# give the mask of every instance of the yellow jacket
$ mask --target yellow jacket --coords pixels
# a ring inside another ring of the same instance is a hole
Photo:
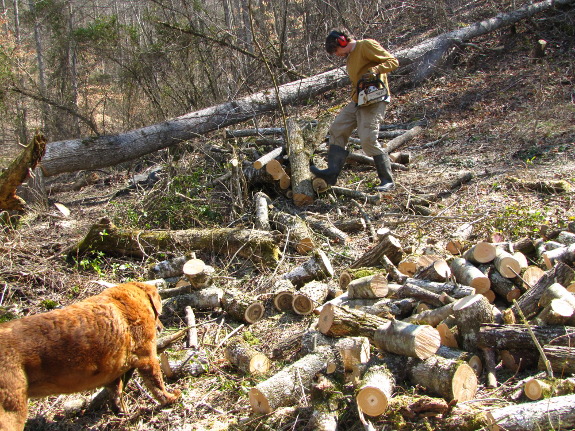
[[[357,86],[358,82],[365,73],[375,73],[380,75],[379,77],[384,84],[389,95],[389,87],[387,77],[387,73],[391,72],[398,68],[399,64],[398,60],[381,46],[377,41],[370,39],[357,40],[355,47],[348,55],[346,64],[347,68],[347,72],[351,81],[352,88],[351,99],[357,103]]]

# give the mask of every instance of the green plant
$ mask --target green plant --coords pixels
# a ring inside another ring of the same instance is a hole
[[[59,305],[56,301],[48,299],[46,299],[42,301],[41,304],[45,309],[50,310],[55,309]]]
[[[523,206],[517,203],[514,203],[507,206],[500,212],[490,218],[493,231],[497,231],[504,232],[507,236],[517,237],[526,236],[538,231],[541,224],[546,221],[547,217],[546,212],[541,210]]]
[[[77,267],[85,270],[89,270],[93,271],[100,276],[103,276],[104,274],[103,266],[105,265],[104,253],[102,251],[98,251],[92,253],[88,256],[83,257],[78,263],[77,261]]]

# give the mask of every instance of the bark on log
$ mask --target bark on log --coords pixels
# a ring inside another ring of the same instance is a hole
[[[306,254],[313,250],[315,247],[313,236],[304,219],[300,217],[285,213],[276,209],[273,209],[270,214],[273,225],[281,232],[287,235],[289,234],[289,242],[296,251],[301,254]]]
[[[406,282],[395,294],[396,297],[401,298],[412,298],[430,305],[434,307],[441,307],[448,302],[453,302],[454,300],[445,295],[434,293],[430,291],[413,284]]]
[[[571,394],[575,393],[575,382],[573,379],[551,380],[546,380],[533,378],[525,382],[523,389],[526,396],[531,400],[535,401],[544,398],[550,398],[556,396]]]
[[[395,378],[392,372],[384,365],[370,367],[364,375],[358,392],[356,396],[356,401],[360,410],[367,415],[375,417],[381,415],[386,411],[388,404],[388,400],[391,399],[395,385]]]
[[[538,350],[534,348],[529,350],[525,349],[519,350],[500,350],[499,355],[503,366],[514,373],[530,369],[536,369],[538,364],[539,356]]]
[[[385,275],[380,273],[381,274],[371,275],[353,280],[347,285],[348,299],[365,299],[382,298],[388,295],[388,284]]]
[[[491,265],[482,265],[478,267],[482,272],[488,276],[491,284],[491,289],[508,303],[512,303],[513,300],[519,298],[521,291],[514,283],[511,279],[504,277]]]
[[[415,126],[399,136],[396,137],[386,143],[384,147],[387,152],[390,153],[396,151],[400,147],[408,142],[423,132],[423,128],[419,126]]]
[[[307,146],[303,138],[301,128],[294,118],[287,119],[287,134],[289,145],[289,155],[291,171],[293,198],[295,205],[299,207],[308,205],[313,203],[315,194],[312,184],[312,174],[309,168],[309,160],[311,159],[312,149]]]
[[[368,362],[370,358],[370,343],[368,337],[343,337],[343,338],[327,336],[316,330],[308,330],[303,335],[301,342],[301,353],[306,355],[315,351],[320,346],[330,346],[336,350],[341,358],[343,370],[346,372],[353,372],[359,364],[363,364]]]
[[[349,233],[363,231],[366,229],[366,223],[364,219],[359,217],[357,218],[347,219],[343,220],[339,220],[333,221],[333,225],[338,229],[344,232]]]
[[[321,346],[312,353],[307,355],[288,366],[278,373],[250,389],[249,394],[250,404],[254,412],[267,414],[282,406],[287,406],[298,404],[305,394],[301,392],[309,389],[314,379],[317,374],[325,371],[327,366],[336,363],[336,358],[333,349],[327,346]]]
[[[435,327],[453,313],[453,307],[455,303],[452,302],[434,309],[426,310],[419,313],[411,316],[405,319],[403,319],[407,322],[412,323],[429,325]]]
[[[380,194],[367,194],[363,192],[346,188],[334,186],[331,186],[330,190],[337,195],[346,197],[373,204],[378,204],[381,200]],[[315,177],[314,182],[314,189],[319,193],[327,190],[327,183],[323,180]],[[318,182],[316,180],[324,181],[325,186]]]
[[[528,329],[525,325],[515,324],[481,324],[479,332],[477,336],[477,347],[482,348],[493,348],[499,350],[511,350],[532,349],[536,348]],[[553,339],[569,333],[575,333],[575,328],[552,326],[540,326],[532,325],[530,328],[541,345],[549,344]]]
[[[417,384],[422,386],[431,393],[438,395],[449,401],[455,400],[459,402],[468,401],[475,398],[477,390],[478,383],[476,375],[474,371],[467,363],[434,355],[424,360],[412,358],[408,361],[408,376],[413,384]]]
[[[284,148],[283,147],[279,147],[265,154],[255,161],[253,163],[253,167],[258,170],[267,165],[268,162],[275,159],[281,155],[284,150]]]
[[[257,230],[270,231],[269,210],[269,206],[271,201],[269,197],[263,192],[259,191],[254,196],[254,203],[255,207],[254,216],[254,225]]]
[[[348,268],[342,271],[340,274],[338,282],[340,290],[347,290],[348,285],[354,280],[369,276],[373,276],[381,273],[381,269],[371,268],[362,267],[360,268]]]
[[[0,172],[0,210],[11,211],[23,211],[26,207],[26,201],[17,195],[17,188],[23,184],[29,176],[30,172],[34,170],[45,154],[46,146],[46,138],[41,134],[37,133],[32,140],[10,164],[8,167]]]
[[[212,283],[212,276],[216,270],[211,266],[206,264],[200,259],[190,259],[184,264],[183,268],[183,272],[189,282],[192,289],[197,290],[202,289],[211,285]]]
[[[400,272],[409,276],[412,277],[420,270],[425,267],[429,265],[436,260],[442,258],[439,256],[434,256],[426,255],[416,256],[412,255],[407,257],[398,263],[397,267]]]
[[[414,275],[414,278],[423,279],[435,282],[445,282],[451,275],[451,270],[447,262],[443,259],[438,259],[428,265],[427,267],[423,268]]]
[[[167,377],[173,379],[191,376],[196,377],[204,373],[206,373],[209,367],[209,362],[203,353],[195,349],[188,349],[180,351],[167,353],[163,352],[160,356],[160,361],[161,369]]]
[[[481,359],[478,355],[466,351],[453,348],[443,345],[442,344],[436,353],[436,355],[448,359],[466,362],[474,371],[478,378],[482,373],[483,367],[483,363]]]
[[[317,327],[319,331],[325,335],[338,337],[361,336],[367,337],[373,344],[375,331],[381,326],[390,321],[374,315],[329,304],[325,304],[320,313]]]
[[[191,229],[175,231],[123,229],[115,226],[110,220],[104,218],[92,227],[84,239],[68,253],[68,257],[72,259],[92,251],[101,251],[113,255],[142,257],[163,250],[210,250],[216,253],[231,256],[235,255],[268,265],[276,264],[279,259],[279,249],[273,237],[269,232],[253,230],[232,228],[202,229]]]
[[[195,309],[206,310],[212,310],[221,306],[221,299],[223,295],[222,289],[213,286],[192,292],[186,294],[180,295],[163,300],[163,315],[179,314],[183,312],[187,305]]]
[[[570,429],[575,427],[575,395],[565,395],[530,403],[514,404],[506,407],[491,409],[487,414],[489,422],[488,431],[537,431],[545,429]]]
[[[345,243],[350,240],[349,236],[343,231],[339,229],[330,222],[326,220],[322,220],[309,217],[304,218],[308,224],[313,230],[318,232],[338,243]]]
[[[252,324],[259,320],[264,316],[265,308],[262,302],[247,294],[236,289],[226,289],[221,300],[221,306],[226,313],[235,320],[249,324]]]
[[[315,280],[305,284],[298,291],[293,294],[292,304],[292,308],[295,313],[302,315],[307,315],[312,313],[315,308],[324,303],[328,294],[328,284]]]
[[[540,311],[539,301],[544,291],[555,282],[565,285],[573,279],[575,271],[565,264],[560,262],[550,270],[545,273],[533,287],[520,296],[516,302],[511,308],[519,321],[520,316],[518,314],[517,307],[520,307],[527,320],[531,318]]]
[[[551,365],[554,375],[563,376],[566,374],[573,374],[575,371],[575,347],[562,346],[546,345],[542,347],[545,356]],[[545,370],[545,366],[540,357],[538,367],[541,370]]]
[[[186,323],[189,328],[187,332],[186,343],[186,348],[192,348],[196,349],[199,347],[198,336],[195,314],[191,306],[186,306],[184,310],[185,311]]]
[[[391,262],[396,265],[400,262],[403,256],[403,250],[399,240],[392,235],[388,235],[373,247],[367,251],[359,258],[350,265],[350,268],[354,268],[378,266],[381,265],[381,260],[384,255],[388,257]]]
[[[575,262],[575,244],[571,244],[571,245],[544,252],[542,256],[546,266],[549,269],[553,267],[557,262],[562,262],[571,265]]]
[[[462,258],[455,258],[451,263],[451,270],[457,282],[466,285],[473,287],[477,293],[482,293],[490,289],[491,284],[489,278],[479,270],[476,266]]]
[[[567,231],[561,231],[558,235],[557,237],[557,241],[567,246],[574,244],[575,244],[575,233]]]
[[[453,307],[453,314],[456,320],[462,349],[473,352],[477,350],[477,338],[481,323],[490,323],[494,322],[493,307],[483,295],[475,294],[459,300]]]
[[[547,305],[546,304],[534,320],[537,325],[567,325],[574,313],[575,309],[572,304],[562,299],[552,299]]]
[[[430,282],[426,280],[420,280],[413,278],[408,278],[405,282],[419,287],[440,295],[444,293],[453,298],[458,299],[477,293],[473,287],[459,284],[449,283]]]
[[[395,320],[390,320],[375,330],[373,340],[373,344],[381,350],[388,352],[406,356],[415,357],[421,359],[425,359],[435,354],[440,346],[440,335],[436,329],[428,325],[416,325],[401,321]]]
[[[184,255],[185,256],[179,256],[175,258],[162,261],[148,266],[148,273],[151,278],[168,278],[181,276],[183,273],[183,269],[184,265],[189,259],[189,257]]]
[[[266,374],[269,370],[270,366],[270,362],[266,355],[258,351],[249,345],[240,337],[235,337],[229,340],[224,351],[225,357],[228,362],[246,374],[252,375],[257,374]]]
[[[283,275],[283,278],[291,281],[294,286],[301,286],[304,284],[313,280],[321,280],[333,276],[334,271],[330,261],[326,254],[321,250],[316,250],[309,259],[300,266],[293,269],[289,272]]]

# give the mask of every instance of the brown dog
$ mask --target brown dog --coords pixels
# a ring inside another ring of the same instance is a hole
[[[155,287],[147,284],[131,282],[106,289],[100,294],[64,308],[0,324],[0,430],[22,430],[27,420],[27,398],[78,392],[105,386],[110,390],[114,401],[118,402],[122,388],[122,374],[137,368],[147,387],[162,405],[172,403],[179,397],[180,391],[168,392],[165,388],[156,351],[156,328],[161,310],[161,300]]]

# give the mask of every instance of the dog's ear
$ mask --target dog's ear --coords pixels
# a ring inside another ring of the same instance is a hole
[[[156,292],[147,292],[147,295],[149,299],[153,309],[154,310],[155,318],[158,319],[161,314],[162,310],[162,306],[161,299],[158,293]]]

